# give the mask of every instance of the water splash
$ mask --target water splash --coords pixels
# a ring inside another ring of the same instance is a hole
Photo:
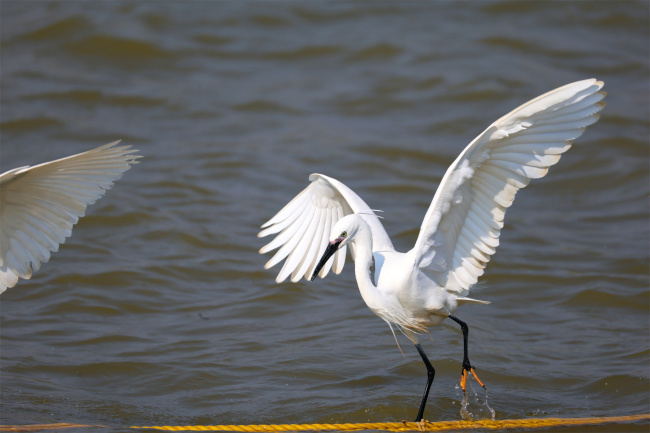
[[[496,417],[496,412],[488,403],[488,394],[486,389],[484,400],[481,400],[480,395],[468,384],[466,392],[463,393],[463,397],[461,404],[460,414],[462,419],[470,421],[477,419],[482,419],[489,418],[494,421]],[[472,406],[476,405],[475,413],[470,411],[470,403]]]
[[[494,409],[495,408],[490,407],[488,403],[488,394],[486,389],[485,392],[485,406],[489,411],[491,415],[491,420],[493,420],[493,422],[496,418],[496,413]]]

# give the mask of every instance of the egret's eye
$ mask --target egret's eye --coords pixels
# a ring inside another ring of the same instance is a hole
[[[341,237],[344,238],[348,237],[347,236],[347,232],[345,231],[344,231],[341,233]]]

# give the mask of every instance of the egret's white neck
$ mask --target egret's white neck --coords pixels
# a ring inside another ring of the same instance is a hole
[[[353,240],[355,248],[355,275],[359,289],[364,300],[370,309],[374,311],[377,306],[375,301],[377,294],[377,289],[370,274],[373,261],[373,243],[370,228],[365,224],[361,224]]]

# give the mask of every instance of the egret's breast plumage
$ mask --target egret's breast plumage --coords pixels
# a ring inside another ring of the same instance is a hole
[[[374,252],[375,266],[375,279],[377,287],[377,291],[381,293],[385,303],[390,304],[393,317],[408,317],[409,321],[400,323],[395,320],[390,321],[402,326],[417,324],[417,328],[434,326],[456,310],[457,304],[454,294],[446,291],[425,274],[419,270],[414,261],[413,252],[403,253],[393,251]],[[383,318],[387,319],[376,311],[374,312]]]

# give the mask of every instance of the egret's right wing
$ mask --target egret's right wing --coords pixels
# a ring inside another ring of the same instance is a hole
[[[275,282],[282,282],[291,274],[291,282],[297,282],[303,277],[309,280],[328,243],[332,228],[341,217],[358,212],[370,226],[376,248],[392,248],[392,244],[378,218],[366,203],[354,192],[337,180],[320,174],[313,174],[309,177],[311,184],[300,193],[271,219],[263,225],[258,237],[279,233],[274,240],[259,250],[261,254],[280,248],[265,266],[266,270],[287,258]],[[319,274],[321,278],[325,277],[331,268],[338,274],[343,270],[347,247],[343,247],[328,261]]]
[[[566,85],[535,98],[497,120],[465,148],[443,177],[423,222],[414,250],[416,263],[444,288],[461,296],[466,296],[471,286],[475,284],[497,246],[506,210],[512,203],[518,190],[525,187],[530,180],[543,177],[551,166],[558,162],[562,154],[571,147],[571,143],[584,132],[585,128],[598,120],[598,113],[603,107],[603,83],[593,78]]]

